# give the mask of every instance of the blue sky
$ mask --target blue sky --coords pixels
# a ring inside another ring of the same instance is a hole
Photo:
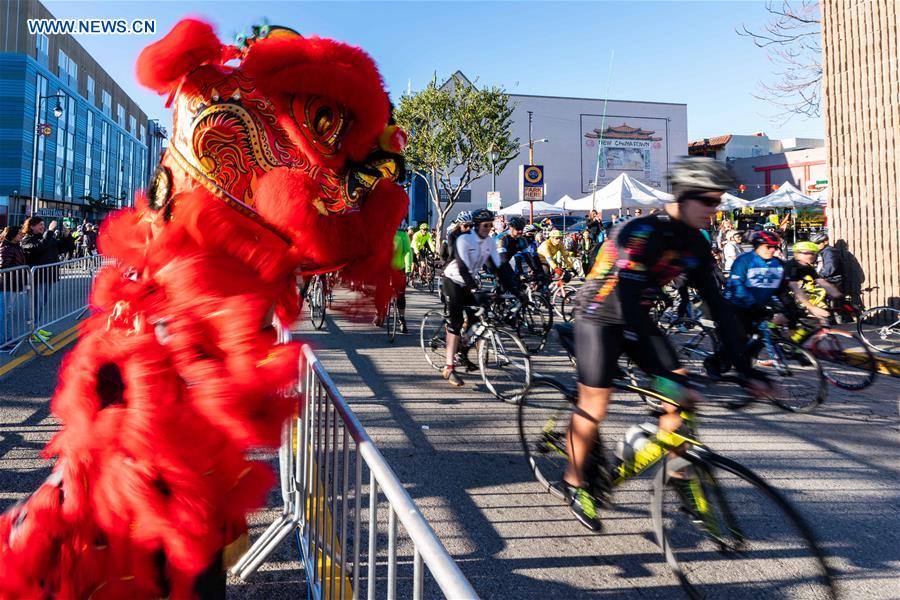
[[[201,16],[213,23],[222,39],[229,39],[264,19],[308,33],[333,38],[361,46],[375,58],[395,99],[411,85],[413,90],[422,87],[436,73],[440,80],[458,70],[486,85],[501,85],[512,93],[602,98],[607,92],[614,99],[687,103],[689,139],[728,133],[766,132],[772,137],[823,137],[823,121],[794,118],[785,125],[771,122],[777,108],[753,97],[759,81],[771,79],[771,66],[765,52],[734,32],[743,24],[757,28],[768,20],[764,1],[576,2],[382,2],[178,1],[44,1],[56,18],[156,18],[156,36],[75,36],[151,117],[170,118],[162,99],[138,86],[133,76],[135,58],[146,44],[162,36],[183,16]],[[614,54],[610,75],[610,53]]]

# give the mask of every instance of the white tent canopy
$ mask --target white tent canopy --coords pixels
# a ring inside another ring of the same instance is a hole
[[[575,200],[567,194],[552,204],[553,206],[565,210],[572,210],[570,208]]]
[[[532,208],[534,216],[554,216],[565,215],[566,211],[553,205],[540,201],[532,203],[525,201],[520,201],[506,208],[501,209],[498,214],[508,216],[523,216],[531,214]]]
[[[640,208],[645,209],[662,207],[665,203],[673,200],[673,196],[632,178],[624,172],[603,188],[586,196],[572,201],[566,208],[575,211],[604,210],[628,208]]]
[[[817,200],[804,194],[788,181],[782,185],[775,192],[751,202],[749,206],[755,209],[790,208],[813,206],[818,204]]]
[[[730,210],[739,209],[749,205],[751,201],[740,198],[729,193],[724,193],[721,198],[721,203],[719,206],[719,210]]]

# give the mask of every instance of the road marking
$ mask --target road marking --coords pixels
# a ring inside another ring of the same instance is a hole
[[[54,346],[54,350],[45,349],[41,353],[42,356],[50,356],[69,344],[79,336],[79,325],[75,325],[50,339],[49,343]],[[29,349],[26,353],[14,359],[0,367],[0,377],[4,376],[15,368],[27,362],[37,355],[33,349]]]

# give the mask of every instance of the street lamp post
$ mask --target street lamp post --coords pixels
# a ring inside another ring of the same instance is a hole
[[[492,186],[492,192],[496,192],[496,172],[495,170],[496,164],[499,160],[500,156],[500,149],[495,143],[492,144],[490,149],[489,156],[491,162]]]
[[[44,133],[38,130],[41,101],[56,97],[57,103],[53,110],[54,116],[58,119],[63,113],[63,109],[60,103],[60,99],[66,97],[62,94],[55,94],[47,96],[39,96],[35,108],[33,152],[31,187],[31,216],[35,216],[37,208],[36,189],[37,156],[38,140],[38,136]]]

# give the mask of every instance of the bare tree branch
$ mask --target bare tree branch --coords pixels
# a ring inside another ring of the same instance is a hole
[[[775,65],[773,82],[759,82],[757,93],[752,95],[781,109],[780,113],[772,116],[773,121],[784,124],[797,114],[813,119],[821,115],[821,84],[822,80],[821,47],[821,18],[818,0],[803,0],[798,4],[791,0],[783,0],[779,3],[768,0],[766,8],[772,19],[759,31],[755,31],[743,24],[737,34],[751,39],[757,47],[767,49],[770,61]]]

